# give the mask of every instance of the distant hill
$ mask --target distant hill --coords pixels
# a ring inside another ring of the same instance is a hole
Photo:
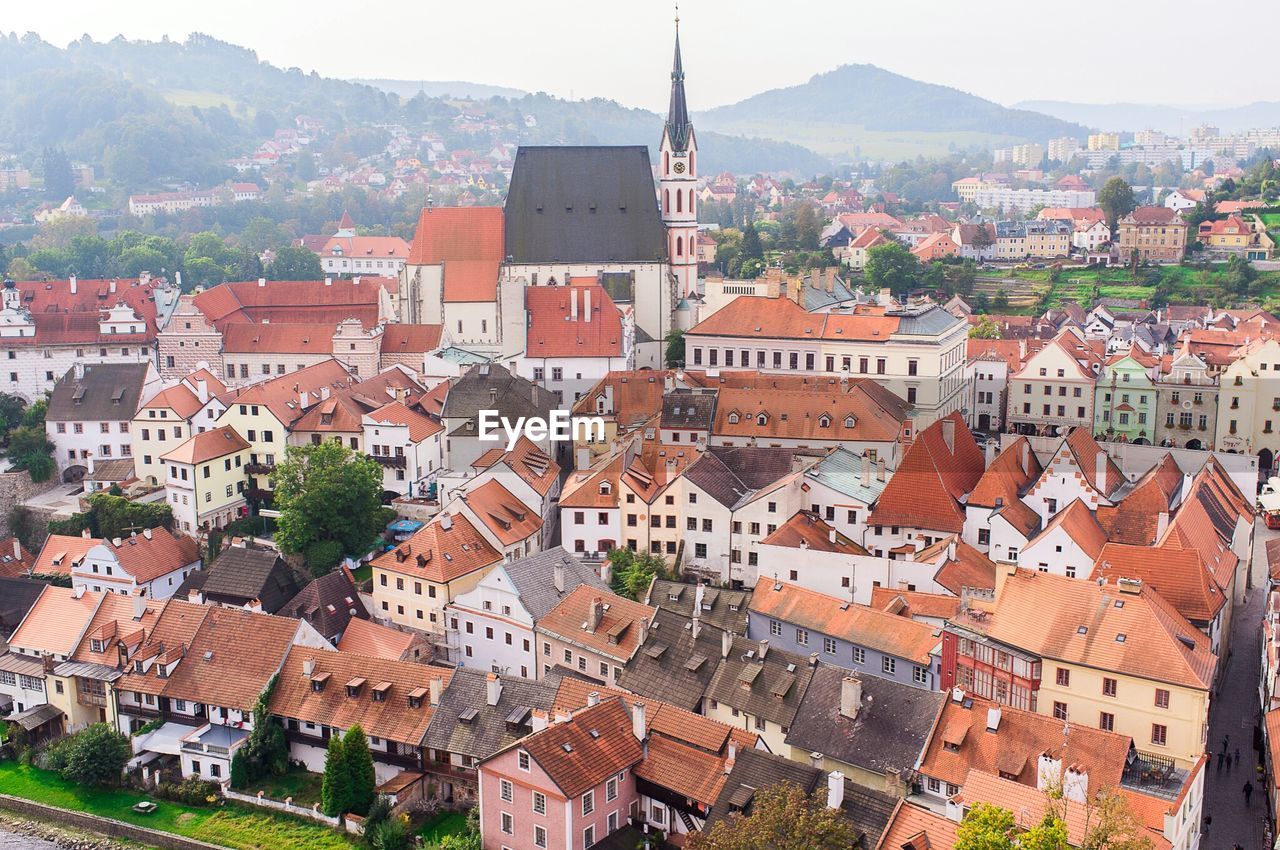
[[[407,100],[421,93],[431,97],[448,97],[466,99],[486,100],[492,97],[501,97],[512,99],[525,96],[527,92],[514,88],[461,81],[418,81],[383,79],[355,79],[355,83],[374,87]]]
[[[1090,104],[1055,101],[1027,101],[1014,105],[1019,108],[1038,111],[1069,121],[1078,122],[1110,130],[1125,131],[1152,129],[1182,135],[1199,125],[1206,124],[1219,127],[1223,132],[1230,133],[1248,129],[1280,126],[1280,101],[1260,101],[1238,107],[1222,108],[1202,108],[1130,103]]]
[[[871,65],[847,65],[814,77],[804,84],[764,92],[734,104],[720,107],[693,116],[699,127],[745,136],[758,136],[801,144],[839,160],[862,158],[897,158],[910,155],[1025,141],[1041,141],[1064,135],[1082,136],[1088,129],[1080,124],[1028,110],[1012,109],[950,87],[917,81]]]

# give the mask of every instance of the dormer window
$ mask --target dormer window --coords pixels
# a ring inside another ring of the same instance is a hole
[[[831,418],[825,415],[820,416],[818,420],[819,427],[825,429],[829,428],[831,423]]]
[[[735,425],[739,423],[740,419],[739,414],[735,412],[730,413],[728,418],[729,424]]]
[[[599,487],[599,491],[601,495],[610,495],[612,490],[610,482],[604,480]]]
[[[365,683],[365,679],[357,677],[346,683],[346,689],[348,697],[357,697]]]
[[[768,421],[768,415],[762,412],[756,415],[756,421],[757,425],[762,427],[767,425]]]
[[[322,692],[329,678],[330,674],[326,673],[322,673],[311,678],[311,687],[312,691],[317,693]]]
[[[389,682],[381,682],[371,690],[371,695],[374,702],[385,702],[393,684]]]
[[[845,417],[844,422],[844,428],[853,428],[855,424],[855,418],[851,415]]]
[[[90,644],[91,651],[95,653],[101,653],[105,651],[105,642],[99,639],[91,639]]]

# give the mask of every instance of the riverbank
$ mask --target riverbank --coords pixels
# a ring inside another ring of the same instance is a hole
[[[97,834],[50,823],[16,816],[6,812],[0,812],[0,834],[7,833],[17,840],[0,838],[0,847],[37,848],[51,846],[68,850],[136,850],[146,845],[116,841]],[[31,839],[27,843],[21,839]]]

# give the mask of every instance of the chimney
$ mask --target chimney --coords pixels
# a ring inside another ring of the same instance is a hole
[[[588,615],[586,626],[587,631],[593,633],[599,628],[603,613],[603,601],[601,597],[597,596],[592,599]]]
[[[856,719],[860,709],[862,694],[862,684],[859,678],[852,676],[847,676],[842,679],[840,701],[840,715],[850,719]]]
[[[305,676],[309,679],[313,676],[315,668],[315,662],[314,658],[308,658],[304,660],[303,669],[304,676]]]
[[[835,528],[830,528],[828,534],[828,540],[830,544],[835,545],[837,542],[837,532]]]
[[[565,588],[565,571],[563,563],[556,563],[553,568],[553,584],[557,593],[563,593]]]
[[[1165,533],[1168,527],[1169,521],[1169,512],[1167,510],[1159,512],[1157,519],[1156,539],[1159,540]]]
[[[732,645],[733,635],[728,629],[722,631],[722,645],[721,650],[722,654],[722,658],[727,658],[732,650]]]
[[[538,732],[547,728],[548,722],[548,713],[542,710],[535,709],[531,713],[531,726],[533,732]]]
[[[954,454],[955,450],[955,422],[953,418],[948,417],[941,420],[941,432],[949,453]]]
[[[503,687],[497,674],[491,672],[487,675],[486,686],[486,697],[487,705],[491,707],[497,705],[500,699]]]
[[[641,742],[645,741],[647,736],[646,731],[647,727],[645,713],[645,706],[643,702],[637,701],[631,705],[632,725],[633,735]]]
[[[361,282],[361,276],[354,276],[352,279],[353,286],[358,286]]]
[[[75,380],[82,380],[84,377],[84,363],[78,359],[73,365],[73,376]]]
[[[203,604],[203,594],[199,588],[193,588],[189,591],[188,600],[189,601],[194,604]]]
[[[987,714],[987,731],[993,733],[997,732],[1001,721],[1002,713],[999,707],[989,708]]]
[[[861,459],[861,480],[862,486],[867,487],[870,485],[871,477],[871,463],[869,453],[864,452]]]
[[[612,563],[606,559],[601,563],[600,574],[601,580],[607,585],[611,585],[612,579]]]
[[[1030,461],[1031,463],[1031,453],[1029,440],[1024,439],[1022,446],[1022,464],[1024,475],[1029,475],[1031,470]]]
[[[265,287],[266,283],[266,279],[264,278],[259,278],[258,281],[258,286],[261,287]]]
[[[736,760],[737,750],[737,742],[730,737],[727,749],[727,755],[724,767],[724,772],[726,775],[730,773]]]
[[[109,283],[109,294],[117,294],[117,281],[113,279]]]
[[[78,599],[82,598],[86,590],[86,586],[82,584],[73,586],[72,591],[73,598]]]
[[[947,549],[947,557],[948,561],[956,561],[956,539],[953,535],[949,541]]]
[[[811,766],[817,769],[821,769],[825,757],[823,753],[817,751],[813,751],[809,755]]]
[[[429,698],[431,706],[439,706],[442,695],[443,683],[441,677],[434,677],[429,680]]]
[[[827,807],[831,809],[837,809],[841,808],[844,797],[844,777],[842,773],[837,770],[828,774],[828,784]]]
[[[1105,451],[1100,450],[1096,458],[1096,488],[1105,494],[1107,488],[1106,484],[1107,466],[1108,458]]]
[[[640,619],[638,636],[639,644],[642,645],[646,642],[649,630],[649,620],[647,617]]]
[[[308,395],[306,391],[300,389],[298,399],[299,410],[305,410],[308,403]]]
[[[77,294],[78,290],[78,283],[76,275],[69,275],[69,290],[70,294]]]
[[[324,280],[325,286],[332,286],[332,279],[330,276],[326,276]]]
[[[758,652],[758,656],[761,661],[764,661],[767,655],[769,648],[769,643],[768,639],[761,639],[758,644],[759,648]]]
[[[207,380],[203,378],[196,380],[196,394],[198,399],[202,405],[208,402],[209,397]]]
[[[150,528],[144,528],[143,533],[144,539],[151,540],[153,536],[153,530]]]
[[[141,595],[135,595],[133,598],[133,620],[139,620],[144,616],[146,609],[145,597]]]
[[[89,529],[82,529],[81,536],[85,539],[89,539],[91,536]]]
[[[590,290],[584,287],[583,294],[583,319],[584,323],[590,323],[591,319],[591,309]]]
[[[568,291],[570,302],[570,317],[573,322],[577,322],[579,316],[577,294],[577,289],[571,286],[570,286]]]
[[[984,463],[989,468],[997,455],[997,449],[998,445],[996,440],[991,439],[984,445]]]
[[[877,480],[883,484],[886,480],[886,460],[882,457],[878,460],[877,467]]]
[[[700,618],[696,610],[695,611],[691,621],[691,634],[694,641],[696,642],[700,634],[701,628]]]
[[[19,539],[15,536],[13,539],[13,555],[15,560],[20,562],[22,559],[22,548]]]
[[[965,696],[965,691],[959,687],[953,687],[950,694],[952,702],[959,703],[963,701]]]
[[[119,548],[122,546],[123,542],[122,538],[118,537],[112,538],[112,543],[114,547]]]

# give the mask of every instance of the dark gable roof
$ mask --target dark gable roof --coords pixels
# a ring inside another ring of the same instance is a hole
[[[913,769],[927,741],[945,695],[874,676],[858,675],[862,685],[862,699],[857,718],[849,719],[840,713],[842,681],[852,673],[834,665],[820,664],[814,674],[786,739],[788,746],[807,752],[820,752],[837,761],[880,774],[893,769],[903,774]]]
[[[537,681],[515,678],[503,679],[500,697],[496,707],[487,705],[487,674],[478,670],[457,668],[444,691],[426,733],[423,744],[427,748],[484,759],[528,734],[531,730],[529,712],[533,710],[551,712],[558,685],[559,678]],[[461,718],[473,711],[475,715],[465,722]]]
[[[752,596],[752,590],[734,590],[708,585],[704,588],[699,616],[703,624],[730,631],[737,635],[747,634],[748,612]],[[655,579],[650,586],[645,603],[687,619],[692,617],[698,586],[669,580]]]
[[[358,591],[342,569],[337,569],[310,582],[276,612],[281,615],[305,620],[327,639],[342,634],[352,616],[368,620],[369,614],[359,597]]]
[[[723,505],[732,509],[738,507],[757,491],[773,484],[793,470],[797,450],[787,448],[712,446],[684,472],[685,477]]]
[[[645,642],[628,662],[618,682],[620,687],[639,696],[659,699],[689,711],[698,712],[706,689],[716,671],[720,659],[722,631],[709,625],[701,625],[697,639],[693,637],[691,620],[661,609],[655,616]]]
[[[671,429],[683,428],[710,431],[714,421],[717,396],[714,392],[709,392],[684,389],[677,389],[665,394],[663,398],[660,427]]]
[[[709,834],[716,822],[726,818],[734,811],[750,811],[750,800],[754,793],[773,785],[786,782],[798,786],[807,794],[812,794],[824,780],[822,770],[758,749],[744,749],[737,754],[735,762],[705,823],[703,834]]]
[[[50,397],[46,419],[54,421],[110,421],[131,420],[138,408],[149,364],[90,364],[83,366],[83,376],[77,379],[74,366],[57,382]]]
[[[560,406],[552,392],[510,372],[503,366],[485,363],[470,367],[449,389],[442,414],[444,419],[468,419],[471,423],[457,427],[450,435],[475,436],[478,432],[478,410],[496,410],[499,417],[513,422],[520,417],[549,417],[550,411]]]
[[[0,577],[0,637],[6,637],[15,630],[40,595],[48,585],[43,582],[22,578]]]
[[[558,546],[502,566],[519,595],[522,604],[536,623],[580,585],[586,584],[604,591],[610,591],[609,585],[602,581],[592,568],[580,561],[561,546]],[[564,592],[557,590],[554,583],[554,567],[558,563],[564,566]]]
[[[774,648],[768,649],[764,661],[760,660],[761,642],[734,637],[728,658],[716,657],[717,668],[706,690],[705,697],[786,727],[791,726],[814,672],[810,659]]]
[[[660,220],[656,192],[648,150],[646,146],[583,146],[521,147],[517,151],[505,206],[506,228],[506,254],[517,264],[593,262],[660,262],[666,259],[665,232]]]
[[[294,571],[274,550],[253,549],[233,546],[223,551],[209,570],[203,586],[203,593],[212,601],[239,604],[258,598],[265,613],[274,613],[280,610],[286,602],[296,596],[305,584],[305,579]]]

